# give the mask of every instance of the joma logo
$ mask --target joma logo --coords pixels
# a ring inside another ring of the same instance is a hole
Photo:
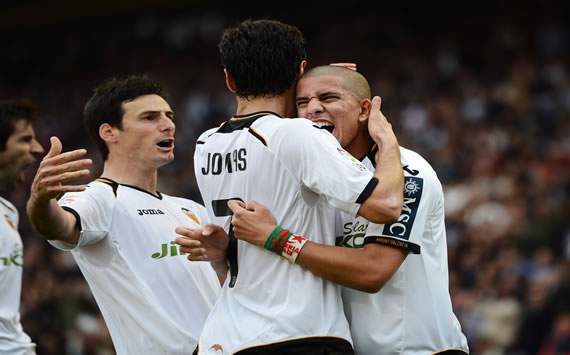
[[[138,214],[141,215],[164,215],[165,213],[159,209],[137,209]]]

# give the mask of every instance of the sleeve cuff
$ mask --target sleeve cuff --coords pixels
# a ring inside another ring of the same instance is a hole
[[[363,246],[370,243],[374,243],[381,244],[393,247],[405,249],[414,254],[421,254],[421,249],[420,245],[404,240],[382,236],[368,236],[364,238]]]
[[[372,177],[361,193],[358,197],[356,201],[356,203],[361,204],[365,202],[367,198],[371,195],[377,185],[378,185],[379,181],[376,177]]]

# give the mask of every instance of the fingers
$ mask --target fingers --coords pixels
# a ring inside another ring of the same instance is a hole
[[[178,227],[175,229],[175,233],[185,237],[189,237],[194,239],[198,239],[202,234],[202,230],[200,229],[193,229],[185,227]]]
[[[179,249],[181,253],[185,253],[189,254],[186,258],[191,261],[204,261],[208,260],[207,257],[206,249],[202,248],[202,244],[200,241],[187,238],[188,237],[179,237],[174,240],[180,247]]]
[[[71,186],[67,185],[69,186],[52,186],[46,187],[46,191],[50,193],[57,193],[76,192],[80,192],[85,190],[86,189],[86,185],[77,185]]]
[[[75,150],[63,153],[50,157],[46,156],[40,163],[40,168],[49,166],[60,165],[72,161],[77,160],[86,154],[87,152],[84,148]]]
[[[339,63],[332,63],[328,65],[333,66],[341,67],[355,71],[357,71],[357,65],[354,63],[348,63],[343,62]]]
[[[232,211],[234,214],[242,209],[245,209],[246,205],[241,201],[237,200],[232,200],[228,201],[228,206]]]
[[[202,235],[205,236],[209,236],[219,231],[223,231],[223,229],[221,226],[214,224],[207,224],[204,228],[202,232]]]
[[[45,157],[48,158],[55,156],[61,153],[62,149],[62,145],[60,140],[57,137],[53,136],[51,137],[50,138],[50,148]]]
[[[372,100],[372,110],[381,110],[382,98],[378,96],[374,96]]]
[[[65,182],[85,176],[89,176],[90,172],[87,168],[82,170],[70,172],[66,172],[55,176],[50,176],[42,179],[40,183],[44,185],[50,185],[57,184]]]

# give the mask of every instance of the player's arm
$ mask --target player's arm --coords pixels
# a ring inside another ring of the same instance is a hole
[[[239,201],[234,200],[228,203],[233,212],[232,222],[235,234],[239,239],[274,252],[279,255],[325,279],[344,286],[371,293],[378,292],[397,270],[408,254],[407,250],[380,244],[370,243],[361,248],[349,248],[324,245],[312,242],[298,236],[290,235],[289,231],[277,228],[275,219],[266,208],[255,202],[251,202],[246,205]],[[289,248],[289,253],[282,251]]]
[[[370,135],[378,147],[378,152],[376,156],[376,166],[375,175],[377,184],[374,187],[368,186],[373,189],[369,196],[362,202],[357,214],[372,222],[381,224],[395,221],[400,215],[403,203],[403,194],[404,178],[401,163],[399,145],[391,125],[381,111],[381,99],[377,96],[372,99],[372,106],[368,122],[368,129]]]
[[[89,174],[88,168],[93,162],[89,159],[81,159],[86,153],[86,149],[80,149],[68,152],[61,153],[62,145],[57,137],[50,137],[51,145],[50,149],[39,165],[31,187],[31,193],[27,203],[27,214],[34,228],[48,240],[58,240],[75,245],[78,241],[80,230],[79,225],[75,216],[58,205],[55,197],[66,192],[76,192],[85,190],[85,185],[66,185],[68,181],[85,176]]]
[[[209,261],[217,275],[222,286],[227,276],[228,266],[226,258],[229,241],[228,236],[221,226],[212,224],[208,224],[202,229],[194,229],[183,227],[177,227],[175,231],[179,236],[175,241],[179,246],[182,252],[188,253],[187,259],[191,261]]]

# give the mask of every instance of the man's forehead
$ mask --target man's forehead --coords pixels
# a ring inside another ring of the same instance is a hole
[[[129,110],[135,112],[133,113],[138,113],[146,111],[171,111],[170,106],[161,96],[154,94],[150,95],[146,95],[140,96],[135,99],[131,101],[125,102],[123,104],[125,111]]]
[[[32,122],[26,119],[22,118],[23,119],[17,119],[13,121],[13,130],[12,135],[24,135],[33,134],[34,132]]]
[[[346,91],[343,85],[342,79],[338,76],[326,75],[312,75],[307,77],[302,77],[298,83],[297,88],[297,92],[298,96],[308,94],[319,94],[325,92],[342,92]]]

